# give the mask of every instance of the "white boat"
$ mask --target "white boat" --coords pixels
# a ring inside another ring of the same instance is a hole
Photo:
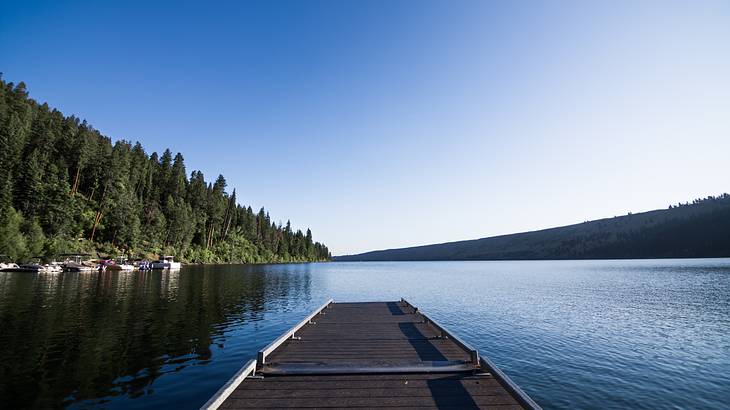
[[[133,265],[128,263],[126,259],[118,257],[116,261],[110,261],[106,266],[107,270],[124,271],[133,271],[136,267]]]
[[[123,258],[118,258],[118,261],[110,260],[106,260],[102,261],[101,266],[107,271],[130,271],[134,270],[134,266],[127,263]]]
[[[37,256],[30,259],[33,261],[38,261],[36,262],[32,262],[28,264],[20,265],[20,269],[28,269],[25,271],[35,271],[39,273],[59,273],[64,272],[60,264],[54,261],[50,263],[42,263],[43,257]]]
[[[43,265],[43,269],[44,268],[42,272],[47,273],[59,273],[63,272],[63,268],[60,264],[53,262],[55,263],[47,264]]]
[[[0,263],[0,271],[14,271],[18,269],[19,269],[19,266],[17,264],[13,263]]]
[[[7,255],[0,255],[0,260],[3,260],[3,262],[0,262],[0,271],[12,271],[18,269],[19,267],[16,263],[10,262],[4,262],[8,260],[8,259]]]
[[[131,271],[135,270],[135,266],[131,264],[124,262],[126,263],[118,264],[117,264],[121,269],[123,271]]]
[[[57,265],[53,265],[47,264],[43,265],[34,263],[30,263],[28,264],[24,264],[18,265],[14,264],[10,264],[10,266],[3,268],[2,271],[11,272],[18,272],[41,273],[60,273],[63,271],[61,267]]]
[[[173,256],[165,256],[159,260],[151,263],[151,269],[165,269],[176,270],[181,269],[182,264],[179,262],[175,262]]]

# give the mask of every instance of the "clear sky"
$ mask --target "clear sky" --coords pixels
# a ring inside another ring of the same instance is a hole
[[[521,1],[370,1],[115,2],[5,1],[0,4],[0,69],[7,81],[25,81],[33,98],[85,119],[109,137],[142,142],[149,152],[169,148],[183,153],[189,171],[200,168],[210,180],[222,173],[243,204],[267,207],[275,221],[290,218],[295,227],[308,228],[336,254],[474,238],[530,230],[658,208],[730,190],[730,1],[613,1],[543,2]]]

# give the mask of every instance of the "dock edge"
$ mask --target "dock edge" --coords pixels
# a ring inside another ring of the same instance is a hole
[[[214,410],[218,408],[240,384],[246,377],[255,373],[257,363],[256,359],[251,359],[246,364],[243,368],[242,368],[217,391],[201,408],[201,410]]]
[[[327,302],[311,313],[301,321],[257,353],[257,365],[259,369],[266,364],[266,357],[278,347],[287,340],[294,337],[296,332],[305,325],[310,322],[313,318],[319,314],[331,304],[335,302],[331,298]]]
[[[230,395],[249,375],[254,375],[256,370],[265,364],[266,356],[289,338],[294,336],[295,332],[308,323],[317,315],[319,314],[331,304],[335,302],[330,299],[285,333],[258,352],[257,359],[251,359],[208,400],[201,408],[201,410],[216,410]]]

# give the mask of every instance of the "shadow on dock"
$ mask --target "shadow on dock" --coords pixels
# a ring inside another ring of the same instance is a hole
[[[473,399],[470,393],[464,387],[461,383],[450,383],[445,386],[442,379],[427,380],[427,386],[438,409],[479,409],[480,407]]]
[[[387,302],[386,304],[390,312],[393,316],[401,316],[406,314],[402,309],[397,302]]]
[[[398,325],[403,335],[407,337],[409,343],[422,361],[444,361],[448,360],[446,356],[432,344],[427,335],[424,334],[416,325],[416,323],[399,323]]]

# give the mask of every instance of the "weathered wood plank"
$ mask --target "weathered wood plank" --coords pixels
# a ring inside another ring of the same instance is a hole
[[[380,410],[424,410],[428,409],[449,410],[463,410],[465,406],[451,406],[442,404],[438,406],[422,406],[414,407],[404,406],[390,407],[386,406],[377,408]],[[525,409],[520,405],[481,405],[475,408],[481,409],[496,410],[518,410]],[[247,407],[244,409],[253,409],[278,410],[287,409],[287,407]]]
[[[287,398],[344,397],[402,397],[411,396],[430,397],[434,395],[445,396],[462,395],[466,392],[473,396],[478,396],[482,395],[493,396],[501,395],[511,397],[501,386],[489,386],[471,385],[465,386],[458,384],[437,386],[423,385],[419,387],[413,387],[406,385],[387,389],[379,388],[350,387],[346,388],[298,389],[278,389],[274,391],[261,389],[243,390],[232,393],[230,397],[235,398],[268,398],[272,397]]]
[[[463,395],[416,397],[412,396],[400,397],[327,397],[305,398],[280,398],[276,397],[264,398],[229,398],[220,408],[246,408],[246,406],[261,407],[306,408],[374,408],[388,406],[411,406],[415,407],[424,406],[456,406],[464,408],[477,408],[481,405],[514,405],[518,404],[515,399],[508,395],[500,396],[471,396]]]
[[[386,406],[377,408],[380,410],[424,410],[428,409],[447,410],[462,410],[466,408],[463,406],[450,406],[442,404],[438,406],[422,406],[414,407],[404,406],[390,407]],[[477,407],[477,409],[500,410],[519,410],[524,408],[519,405],[481,405]],[[245,407],[245,409],[279,410],[288,409],[287,407]]]
[[[393,372],[388,374],[370,374],[366,375],[358,374],[336,375],[305,375],[256,379],[247,379],[246,383],[256,384],[257,383],[265,383],[269,384],[286,382],[287,383],[303,382],[306,383],[322,381],[330,383],[344,381],[389,381],[393,380],[411,383],[416,380],[432,380],[436,382],[447,382],[456,380],[462,382],[483,382],[494,379],[490,374],[454,373],[441,373],[437,374],[429,373],[399,374]]]
[[[449,383],[432,383],[422,380],[409,380],[408,384],[398,381],[375,380],[371,381],[344,381],[335,384],[329,381],[312,381],[310,386],[307,382],[301,383],[293,382],[289,383],[285,382],[279,382],[268,384],[251,383],[248,379],[245,382],[241,383],[234,393],[249,390],[262,390],[266,391],[283,390],[317,390],[334,388],[343,389],[363,389],[388,390],[402,388],[405,386],[416,389],[428,388],[430,386],[439,387],[443,386],[447,387],[454,386],[471,386],[492,387],[499,388],[505,391],[499,382],[493,379],[479,383],[471,381],[463,381],[453,380]],[[278,377],[269,377],[266,379],[276,379],[288,377],[289,376],[282,376]]]

